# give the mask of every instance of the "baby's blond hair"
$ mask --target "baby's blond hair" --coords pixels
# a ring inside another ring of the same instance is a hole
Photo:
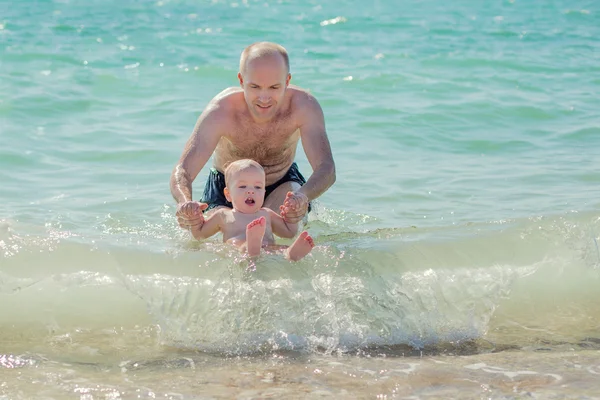
[[[264,173],[264,169],[260,164],[253,160],[249,159],[242,159],[229,163],[226,167],[224,173],[225,177],[225,181],[226,187],[231,180],[233,175],[241,171],[249,169],[254,168]]]

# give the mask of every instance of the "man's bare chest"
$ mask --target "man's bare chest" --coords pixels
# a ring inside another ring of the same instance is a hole
[[[240,123],[233,128],[228,136],[231,142],[238,145],[252,145],[256,144],[267,145],[272,144],[275,148],[287,142],[292,138],[296,132],[297,128],[294,124],[287,122],[282,122],[280,123],[274,123],[264,127],[253,124],[246,124]]]
[[[290,148],[295,148],[299,138],[299,133],[295,127],[291,125],[278,125],[268,129],[260,129],[249,127],[239,127],[228,135],[227,140],[227,151],[235,158],[251,158],[260,162],[270,160],[277,159],[289,151]]]

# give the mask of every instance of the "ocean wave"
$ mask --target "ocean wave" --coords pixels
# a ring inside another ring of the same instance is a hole
[[[527,326],[518,303],[527,300],[527,309],[536,316],[536,324],[550,317],[556,333],[571,325],[572,318],[586,320],[596,312],[589,299],[598,299],[596,289],[600,276],[600,257],[594,232],[599,222],[596,216],[570,218],[513,220],[499,225],[477,224],[451,228],[403,228],[358,232],[340,231],[317,235],[317,246],[308,258],[291,264],[278,254],[266,254],[253,264],[228,246],[212,241],[191,246],[183,245],[158,251],[105,241],[92,246],[64,234],[51,237],[17,234],[18,227],[4,223],[0,244],[3,251],[0,290],[3,323],[18,326],[52,326],[52,332],[129,323],[154,323],[159,327],[162,344],[221,354],[234,354],[261,351],[356,351],[360,349],[407,345],[417,349],[490,337],[502,343],[502,336],[494,333],[498,326]],[[577,313],[557,317],[547,301],[559,295],[561,308],[578,309]],[[544,287],[554,288],[554,294],[540,289]]]

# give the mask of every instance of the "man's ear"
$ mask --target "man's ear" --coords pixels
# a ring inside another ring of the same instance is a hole
[[[286,80],[286,85],[285,83],[286,87],[289,85],[292,75],[291,77],[291,73],[288,73]]]
[[[242,86],[243,88],[243,77],[240,71],[237,76],[239,81],[241,87]]]
[[[226,186],[223,190],[223,192],[227,200],[227,201],[231,202],[231,198],[229,190]]]

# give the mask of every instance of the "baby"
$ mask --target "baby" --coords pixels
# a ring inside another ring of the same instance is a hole
[[[233,205],[232,209],[225,207],[218,208],[210,213],[201,225],[192,228],[191,232],[196,239],[201,240],[222,232],[224,242],[232,244],[240,248],[241,252],[247,252],[249,256],[259,256],[261,248],[276,249],[284,249],[285,258],[294,261],[299,260],[309,253],[314,246],[314,241],[305,230],[289,247],[275,245],[274,234],[286,238],[293,238],[297,231],[297,224],[286,223],[282,217],[270,209],[262,207],[265,195],[265,173],[261,165],[252,160],[244,159],[233,162],[227,166],[224,173],[226,185],[224,195]]]

